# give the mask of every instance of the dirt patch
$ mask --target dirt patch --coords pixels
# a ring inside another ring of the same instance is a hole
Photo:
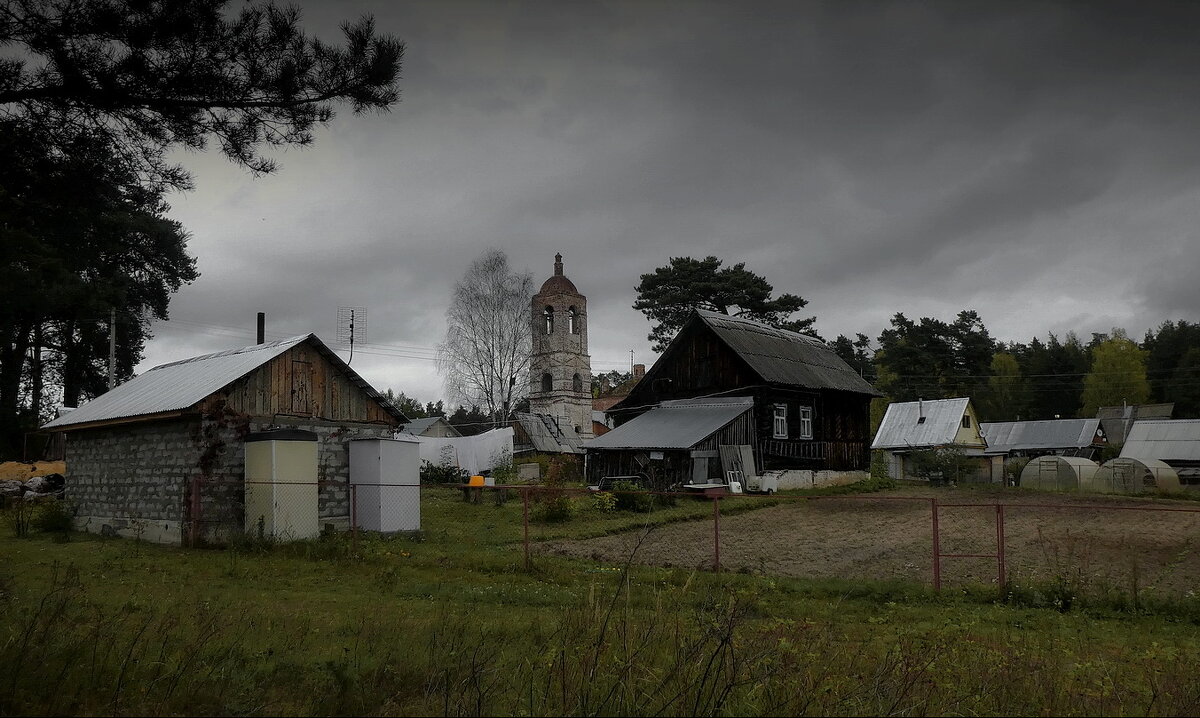
[[[998,544],[1002,512],[1005,575],[1019,581],[1061,581],[1078,588],[1184,594],[1200,584],[1200,504],[1185,501],[1051,494],[997,490],[906,488],[896,492],[792,501],[778,506],[722,517],[720,524],[720,563],[723,570],[786,576],[878,580],[903,579],[929,583],[933,582],[933,498],[938,499],[938,534],[943,584],[996,581],[999,575]],[[617,564],[632,555],[639,564],[708,569],[714,564],[714,523],[709,519],[586,540],[546,542],[538,550]]]
[[[42,476],[54,473],[65,474],[65,461],[45,461],[28,463],[24,462],[8,461],[10,462],[0,462],[0,480],[19,480],[23,481],[35,476]]]

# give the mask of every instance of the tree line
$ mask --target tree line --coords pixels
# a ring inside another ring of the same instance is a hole
[[[397,102],[403,43],[393,36],[377,33],[370,17],[342,25],[343,44],[328,44],[304,33],[298,9],[255,0],[231,7],[229,0],[185,0],[153,3],[128,0],[31,0],[0,5],[0,45],[9,51],[0,62],[0,458],[20,457],[23,435],[49,418],[54,405],[74,406],[107,390],[110,331],[116,334],[115,380],[127,380],[142,357],[151,319],[167,319],[170,296],[198,277],[195,259],[187,252],[187,229],[167,217],[169,193],[191,189],[192,176],[172,159],[174,149],[203,150],[214,142],[225,157],[254,174],[274,172],[276,165],[263,149],[311,144],[314,128],[333,119],[335,105],[349,105],[355,112],[384,111]]]
[[[978,313],[964,309],[951,322],[925,316],[915,321],[898,312],[873,343],[861,333],[853,340],[841,334],[829,344],[836,353],[894,402],[968,396],[985,421],[1033,420],[1095,416],[1098,407],[1153,402],[1174,402],[1176,417],[1200,417],[1200,325],[1183,320],[1167,321],[1148,331],[1139,344],[1118,327],[1107,333],[1093,333],[1085,342],[1072,332],[1060,337],[1052,333],[1023,342],[993,340]]]

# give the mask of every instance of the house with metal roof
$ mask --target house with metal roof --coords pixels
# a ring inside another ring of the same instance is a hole
[[[645,443],[677,442],[682,439],[666,421],[682,421],[684,416],[704,417],[703,429],[718,430],[709,409],[683,408],[666,402],[735,398],[751,400],[744,419],[748,424],[734,445],[750,447],[729,454],[754,456],[754,474],[779,473],[779,488],[814,485],[816,473],[833,481],[843,475],[864,476],[869,464],[869,402],[879,393],[820,340],[744,318],[697,310],[629,394],[607,411],[615,427],[612,432],[586,443],[589,484],[629,468],[631,463],[666,461],[665,448],[615,446],[620,436],[633,436],[624,426],[637,422]],[[687,462],[653,467],[657,476],[680,480],[698,479],[703,474],[720,481],[731,468],[724,464],[716,447],[690,448]],[[664,409],[645,420],[640,419],[659,409]]]
[[[993,482],[1002,482],[1003,456],[988,453],[989,444],[981,432],[976,412],[968,397],[890,403],[870,447],[887,453],[889,475],[895,479],[920,478],[914,462],[919,452],[950,448],[960,450],[967,459],[972,479]]]
[[[1139,421],[1155,419],[1172,419],[1174,408],[1173,402],[1154,404],[1126,405],[1097,408],[1097,416],[1108,439],[1113,445],[1123,445],[1132,426]]]
[[[1133,423],[1120,454],[1120,459],[1155,460],[1163,462],[1175,470],[1182,484],[1200,484],[1200,419],[1141,419]]]
[[[461,437],[461,432],[447,421],[444,416],[429,417],[412,419],[401,429],[401,433],[417,436],[434,437],[440,438]]]
[[[349,440],[357,438],[389,438],[408,419],[312,333],[282,340],[196,357],[155,367],[46,424],[44,428],[65,434],[66,492],[77,509],[77,525],[84,530],[132,535],[164,543],[218,538],[244,526],[245,439],[274,429],[309,434],[317,444],[320,522],[346,526],[349,520]]]
[[[1036,457],[1046,455],[1073,456],[1096,460],[1100,450],[1107,446],[1106,435],[1099,418],[1005,422],[985,422],[980,424],[980,430],[987,442],[989,454],[1003,454],[1006,458],[1021,457]]]

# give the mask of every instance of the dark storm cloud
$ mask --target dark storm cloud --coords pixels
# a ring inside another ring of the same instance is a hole
[[[337,305],[370,306],[372,341],[421,355],[440,340],[450,289],[472,258],[493,245],[543,280],[555,251],[564,252],[568,274],[589,298],[592,353],[598,369],[617,368],[631,348],[648,361],[647,322],[630,309],[638,276],[676,256],[715,254],[765,275],[779,290],[804,294],[825,336],[861,331],[874,337],[894,312],[948,318],[967,306],[979,310],[997,337],[1023,340],[1052,330],[1103,331],[1122,323],[1136,334],[1170,314],[1196,319],[1200,300],[1188,282],[1200,185],[1198,3],[846,2],[824,3],[305,3],[307,22],[327,37],[340,21],[367,11],[408,43],[400,106],[380,117],[341,114],[311,149],[283,154],[280,175],[253,181],[201,157],[197,192],[176,202],[177,214],[193,232],[204,277],[181,294],[172,312],[216,325],[267,306],[279,331],[333,333]],[[439,394],[431,361],[363,355],[363,372],[381,387],[415,381],[423,397]]]

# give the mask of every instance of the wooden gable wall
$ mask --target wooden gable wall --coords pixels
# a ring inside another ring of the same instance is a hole
[[[397,420],[309,343],[302,343],[280,355],[234,384],[225,393],[226,404],[230,409],[247,415],[269,417],[277,415],[300,416],[337,422],[376,423],[398,425]]]
[[[755,372],[733,351],[701,322],[691,322],[623,401],[624,406],[646,408],[617,414],[614,422],[619,425],[640,414],[651,404],[669,400],[693,398],[753,386],[761,381]]]

